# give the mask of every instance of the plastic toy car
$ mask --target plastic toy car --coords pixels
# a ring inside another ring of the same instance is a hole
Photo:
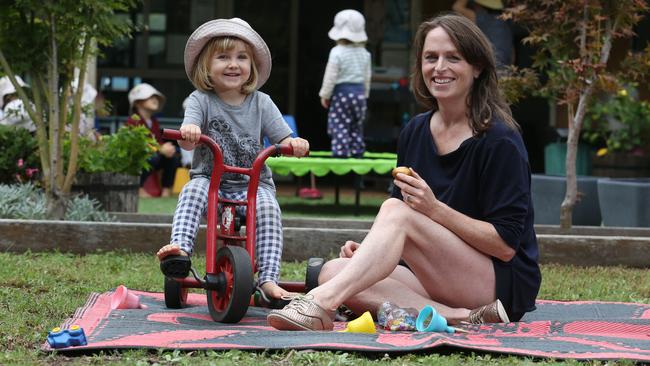
[[[87,340],[84,331],[80,326],[76,325],[72,325],[69,329],[62,330],[60,327],[56,327],[49,332],[47,338],[48,344],[53,348],[64,348],[74,346],[82,346],[87,344]]]

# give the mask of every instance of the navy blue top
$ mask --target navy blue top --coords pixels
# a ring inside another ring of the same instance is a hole
[[[511,311],[522,312],[532,311],[541,281],[541,275],[538,264],[538,248],[533,221],[533,209],[530,187],[531,179],[527,152],[519,132],[510,128],[501,120],[493,120],[490,128],[481,134],[464,140],[457,150],[443,155],[439,155],[431,133],[429,124],[433,111],[414,116],[399,136],[397,165],[410,167],[428,183],[437,199],[454,209],[472,218],[491,223],[504,241],[517,252],[510,262],[503,262],[496,258],[492,258],[495,265],[509,267],[512,274]],[[400,189],[395,187],[391,196],[402,199]]]

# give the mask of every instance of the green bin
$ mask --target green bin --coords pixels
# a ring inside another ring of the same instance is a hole
[[[564,142],[557,142],[546,145],[544,153],[545,161],[545,174],[550,175],[555,175],[566,176],[566,158],[567,144]],[[591,148],[587,145],[583,144],[579,144],[577,153],[576,170],[577,175],[581,175],[586,176],[591,175]]]

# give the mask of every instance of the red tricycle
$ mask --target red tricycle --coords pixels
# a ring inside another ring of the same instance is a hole
[[[164,282],[165,305],[169,308],[180,308],[186,305],[188,288],[202,288],[206,289],[209,312],[213,320],[218,322],[235,323],[243,318],[252,302],[255,289],[253,274],[257,269],[255,264],[256,222],[256,199],[260,173],[267,158],[273,155],[293,155],[293,148],[288,145],[273,145],[259,152],[251,168],[234,167],[224,164],[222,151],[216,142],[207,135],[201,135],[199,142],[208,146],[214,157],[214,163],[208,193],[206,249],[206,275],[201,279],[194,269],[190,269],[192,276],[177,278],[166,276]],[[218,196],[221,178],[224,173],[244,174],[250,177],[245,201],[223,199]],[[280,282],[279,285],[287,291],[298,292],[306,292],[317,285],[318,274],[323,263],[322,258],[311,258],[308,264],[305,282]],[[240,235],[241,218],[237,217],[235,210],[237,206],[246,206],[245,225],[245,235]],[[181,131],[164,129],[163,138],[171,140],[181,140]]]

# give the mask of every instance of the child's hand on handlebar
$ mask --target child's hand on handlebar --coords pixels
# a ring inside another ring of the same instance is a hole
[[[309,142],[306,140],[298,137],[294,139],[290,137],[281,142],[283,143],[288,143],[293,149],[293,155],[296,157],[301,157],[306,156],[309,151]]]
[[[199,142],[201,134],[201,130],[198,126],[190,124],[186,124],[186,125],[181,126],[180,130],[181,136],[183,140],[194,144],[196,145]]]

